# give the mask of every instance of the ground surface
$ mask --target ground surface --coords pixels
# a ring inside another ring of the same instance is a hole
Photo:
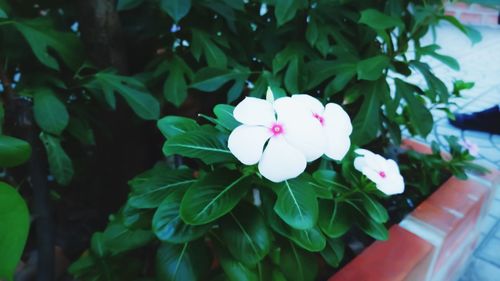
[[[477,27],[484,37],[482,41],[472,46],[469,40],[449,24],[438,28],[437,37],[437,43],[442,46],[441,53],[455,57],[461,65],[461,71],[455,71],[437,61],[429,60],[431,66],[436,75],[445,81],[450,88],[453,80],[459,80],[472,81],[476,83],[475,87],[471,90],[463,92],[464,97],[456,100],[457,105],[453,107],[454,111],[465,112],[473,112],[485,109],[500,103],[500,28]],[[497,191],[490,210],[481,227],[481,240],[470,261],[460,281],[500,281],[500,190]],[[445,145],[444,135],[454,135],[476,144],[479,148],[478,162],[493,168],[500,169],[500,135],[493,135],[485,133],[470,131],[462,131],[450,125],[445,115],[440,111],[433,112],[436,124],[434,130],[426,140],[420,140],[430,143],[433,139]],[[424,83],[422,78],[417,78],[415,82]],[[428,36],[427,42],[432,43],[432,36]],[[500,120],[491,120],[491,122],[500,122]]]

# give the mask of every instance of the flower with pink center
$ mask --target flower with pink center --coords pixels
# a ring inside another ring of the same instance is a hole
[[[459,144],[467,150],[468,150],[469,154],[476,157],[477,156],[479,155],[479,148],[476,144],[465,139],[463,141],[459,141]]]
[[[404,180],[399,171],[399,169],[395,161],[391,159],[386,159],[379,155],[364,149],[356,149],[355,153],[359,155],[354,161],[354,167],[372,181],[376,184],[377,189],[388,195],[398,194],[404,192]]]
[[[299,176],[305,169],[308,161],[316,160],[322,155],[326,145],[321,125],[316,119],[310,118],[310,113],[303,107],[288,97],[279,98],[274,101],[247,97],[234,108],[233,117],[242,124],[233,130],[229,137],[228,146],[233,155],[241,162],[246,165],[253,165],[258,163],[259,172],[266,178],[274,182],[279,182]]]
[[[319,122],[323,129],[323,133],[326,143],[324,154],[330,158],[336,160],[341,160],[348,153],[350,146],[350,135],[352,132],[352,126],[350,118],[346,112],[337,104],[333,103],[329,103],[325,106],[317,99],[311,96],[303,94],[293,95],[292,99],[300,104],[310,112],[310,116],[315,119],[315,121]]]

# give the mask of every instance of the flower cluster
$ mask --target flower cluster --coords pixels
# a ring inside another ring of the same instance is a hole
[[[338,104],[329,103],[325,106],[317,99],[308,95],[301,94],[288,97],[282,97],[275,100],[272,98],[262,99],[247,97],[236,106],[233,113],[234,118],[242,124],[234,129],[229,136],[228,146],[233,155],[241,162],[246,165],[253,165],[258,164],[259,171],[262,176],[274,182],[281,182],[298,176],[305,170],[307,163],[315,160],[324,155],[334,160],[342,160],[349,150],[351,145],[350,136],[352,132],[352,124],[349,116]],[[377,185],[380,190],[388,195],[400,193],[404,190],[404,183],[396,163],[364,149],[357,149],[356,153],[360,155],[355,159],[354,166]]]

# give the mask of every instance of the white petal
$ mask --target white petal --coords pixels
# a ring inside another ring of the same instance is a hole
[[[311,112],[307,109],[299,102],[289,97],[284,97],[276,100],[274,105],[277,115],[278,123],[282,124],[284,128],[284,135],[289,144],[298,149],[303,153],[308,161],[313,161],[322,156],[326,148],[326,141],[321,124],[312,116]]]
[[[313,113],[323,115],[325,108],[321,102],[317,99],[309,95],[302,94],[292,95],[292,99],[297,101],[299,102]]]
[[[349,150],[351,142],[349,136],[340,136],[335,134],[330,131],[329,133],[325,132],[327,142],[325,152],[326,156],[327,156],[332,159],[337,160],[342,160]]]
[[[388,179],[381,182],[377,183],[377,188],[387,195],[391,195],[403,193],[404,191],[404,180],[402,176],[400,175],[396,175],[395,177],[389,178]]]
[[[365,167],[362,172],[366,177],[375,183],[378,184],[384,181],[384,180],[379,174],[379,172],[374,169],[370,167]]]
[[[390,159],[389,158],[386,162],[386,164],[388,168],[391,173],[395,173],[399,174],[400,173],[399,168],[397,164],[394,160]]]
[[[228,142],[228,147],[232,154],[241,162],[246,165],[252,165],[258,163],[262,155],[265,142],[269,139],[272,134],[267,127],[259,126],[255,126],[241,125],[232,131],[229,137]]]
[[[299,176],[306,168],[306,159],[302,153],[287,143],[284,137],[279,136],[277,137],[272,137],[264,151],[264,152],[258,166],[260,173],[266,178],[274,182],[279,182]]]
[[[340,105],[333,103],[328,103],[325,108],[324,115],[323,113],[324,122],[325,126],[329,126],[331,128],[335,128],[336,134],[345,134],[350,135],[352,132],[352,124],[349,116]]]
[[[265,100],[251,97],[247,97],[237,105],[233,111],[233,115],[236,120],[244,124],[249,125],[257,125],[270,126],[276,120],[274,111],[272,103]]]
[[[365,149],[356,149],[354,152],[357,154],[363,156],[372,155],[375,154],[370,151]]]
[[[324,154],[326,147],[326,140],[322,126],[316,119],[305,116],[295,115],[297,116],[287,118],[287,120],[283,122],[284,126],[284,136],[288,142],[290,144],[301,151],[305,156],[307,161],[314,161]]]

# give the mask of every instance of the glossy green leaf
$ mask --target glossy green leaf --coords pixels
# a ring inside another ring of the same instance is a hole
[[[380,11],[373,9],[366,9],[361,12],[361,16],[358,22],[365,24],[372,28],[376,30],[382,30],[397,27],[403,26],[403,22],[399,18],[390,16],[380,12]]]
[[[193,35],[192,42],[192,47],[193,55],[199,60],[202,52],[209,67],[213,67],[223,69],[225,69],[227,65],[227,58],[225,54],[214,42],[210,35],[200,30],[194,29],[192,31]]]
[[[238,99],[240,97],[243,92],[245,85],[246,82],[245,79],[237,79],[229,90],[227,94],[227,103],[231,103]]]
[[[207,67],[198,71],[193,78],[193,83],[189,86],[199,90],[208,92],[212,92],[218,89],[223,85],[228,82],[240,76],[239,74],[225,69]]]
[[[199,180],[188,189],[181,203],[180,213],[183,220],[189,224],[198,225],[205,224],[215,220],[231,211],[247,193],[250,187],[251,178],[247,176],[243,176],[238,172],[224,169],[220,169],[213,172],[209,173]]]
[[[280,263],[280,267],[283,273],[289,281],[311,281],[315,280],[318,270],[318,264],[313,254],[307,252],[298,248],[291,243],[285,247],[281,249]]]
[[[28,209],[24,200],[14,188],[6,183],[0,182],[0,227],[3,231],[0,231],[0,248],[2,249],[0,252],[0,279],[13,280],[14,274],[22,254],[28,236],[28,232],[30,224],[30,218]]]
[[[167,13],[175,22],[177,22],[187,15],[191,7],[191,0],[160,0],[160,5],[161,9]]]
[[[172,170],[163,164],[159,164],[152,169],[142,173],[129,181],[129,185],[133,188],[129,200],[130,205],[136,208],[157,208],[163,200],[172,192],[179,189],[185,189],[196,181],[193,177],[193,172],[188,169],[182,169]]]
[[[332,238],[336,238],[340,237],[346,233],[350,228],[352,224],[351,212],[349,206],[342,202],[338,202],[329,200],[320,200],[320,214],[318,224],[322,231],[328,236]]]
[[[69,122],[69,115],[67,110],[65,104],[58,99],[55,94],[51,89],[47,88],[41,88],[36,90],[35,89],[34,100],[34,114],[35,120],[40,128],[44,131],[56,135],[60,135],[64,129],[68,126]]]
[[[194,226],[186,224],[180,217],[180,205],[185,191],[176,187],[177,190],[168,195],[161,203],[154,215],[152,222],[153,232],[155,233],[159,240],[166,242],[177,244],[184,243],[197,239],[206,233],[211,227],[211,225]]]
[[[277,21],[277,25],[280,26],[293,19],[294,18],[299,7],[298,4],[301,1],[279,0],[275,0],[275,16]]]
[[[178,107],[183,104],[187,97],[187,85],[183,73],[179,67],[171,67],[170,73],[163,86],[163,94],[166,100]]]
[[[231,254],[238,260],[249,266],[254,266],[258,263],[269,253],[271,246],[271,235],[259,210],[250,204],[241,204],[227,215],[221,224],[221,238]]]
[[[343,241],[339,239],[329,239],[328,238],[327,245],[324,250],[320,253],[323,258],[329,265],[334,267],[338,267],[344,256],[344,249],[345,247]]]
[[[388,57],[384,55],[379,55],[363,60],[359,61],[357,65],[357,75],[358,79],[374,81],[378,79],[383,75],[384,71],[388,66],[390,61]]]
[[[86,119],[80,118],[73,116],[72,115],[68,125],[67,130],[72,136],[79,140],[82,144],[87,145],[95,145],[95,140],[93,131]]]
[[[31,153],[31,147],[29,143],[23,140],[9,136],[3,135],[0,134],[0,167],[12,167],[20,165],[27,161],[30,157]]]
[[[233,130],[241,124],[234,118],[233,113],[235,107],[230,105],[224,104],[220,104],[215,106],[213,110],[215,115],[217,116],[218,123],[226,129],[231,131]]]
[[[159,281],[182,281],[191,280],[189,281],[205,280],[210,267],[210,255],[205,245],[201,241],[197,241],[178,245],[165,243],[164,243],[158,248],[156,258],[156,279]]]
[[[164,117],[157,121],[157,126],[161,132],[167,139],[174,136],[179,135],[192,130],[198,129],[199,127],[198,123],[194,120],[186,117],[176,116],[171,115]]]
[[[178,154],[185,157],[198,158],[207,164],[226,162],[233,162],[236,160],[227,147],[227,135],[221,133],[209,126],[203,126],[198,129],[186,132],[182,134],[176,135],[168,139],[163,146],[163,153],[167,156]]]
[[[100,82],[103,88],[107,87],[122,96],[136,114],[143,119],[148,120],[155,120],[159,118],[160,112],[160,106],[156,98],[151,95],[143,84],[137,79],[132,77],[128,77],[106,72],[101,72],[94,75],[99,82]]]
[[[361,107],[353,121],[353,134],[351,135],[351,139],[355,144],[360,145],[366,144],[376,138],[381,127],[380,110],[381,102],[381,98],[389,89],[385,80],[381,79],[374,82],[370,82],[362,84],[364,96],[364,99]]]
[[[352,202],[348,202],[349,205],[352,206],[356,213],[355,212],[356,218],[355,216],[357,226],[364,232],[375,239],[380,240],[388,240],[388,232],[384,225],[376,222],[371,219],[367,214],[361,210],[359,206]]]
[[[433,74],[428,64],[416,61],[411,61],[410,64],[421,72],[425,79],[429,90],[440,98],[440,102],[448,102],[450,94],[445,84],[438,78]]]
[[[349,73],[355,74],[357,70],[357,66],[355,62],[351,62],[347,61],[339,60],[332,61],[328,60],[318,60],[307,63],[306,67],[309,74],[309,78],[308,82],[307,89],[313,89],[326,80],[336,75],[341,75]]]
[[[234,258],[224,249],[219,245],[216,250],[219,259],[223,270],[228,280],[233,281],[259,281],[264,279],[259,278],[258,270],[250,267],[241,262]]]
[[[77,69],[80,65],[82,61],[81,52],[82,54],[82,47],[79,39],[75,34],[69,33],[58,32],[54,30],[53,26],[47,17],[39,17],[34,19],[18,21],[14,22],[14,25],[18,31],[22,34],[30,46],[34,54],[40,62],[53,69],[59,70],[59,65],[56,59],[49,51],[51,49],[55,50],[66,64],[73,69]]]
[[[295,57],[291,60],[285,73],[284,82],[285,86],[290,93],[299,93],[300,91],[299,81],[301,80],[299,69],[299,60],[298,56],[293,56]]]
[[[362,193],[362,194],[361,198],[363,207],[364,207],[368,214],[375,222],[380,223],[384,223],[388,221],[389,217],[387,211],[384,206],[383,206],[369,195]]]
[[[411,122],[411,126],[415,129],[418,134],[425,137],[431,132],[434,124],[433,119],[431,112],[427,109],[426,105],[416,95],[415,86],[407,83],[397,78],[395,81],[396,86],[396,90],[399,95],[406,100],[408,106],[407,108]]]
[[[150,230],[134,229],[128,228],[123,225],[119,222],[112,222],[105,230],[102,235],[102,239],[107,252],[108,251],[112,254],[117,254],[121,253],[142,247],[149,243],[153,238],[154,236]]]
[[[308,229],[314,226],[318,218],[318,203],[314,189],[311,188],[305,176],[301,176],[297,178],[285,181],[277,185],[277,196],[278,198],[274,206],[274,209],[279,216],[288,224],[294,228],[299,229]]]
[[[72,161],[66,153],[61,145],[61,140],[57,137],[42,132],[40,135],[40,138],[45,147],[47,154],[49,166],[49,170],[51,174],[55,177],[56,181],[61,185],[68,185],[73,177],[74,171]]]

